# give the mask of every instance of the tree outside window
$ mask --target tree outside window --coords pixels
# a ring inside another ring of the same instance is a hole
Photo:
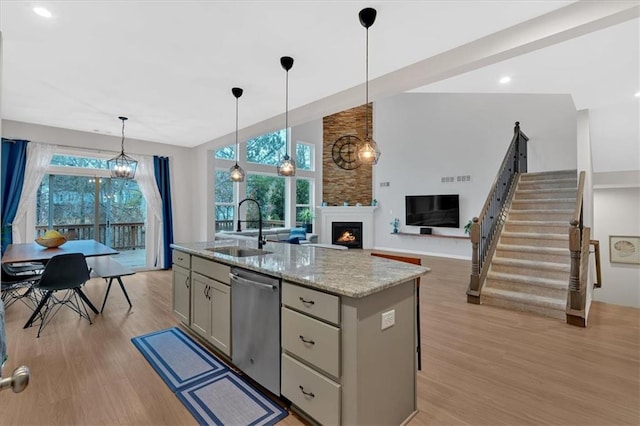
[[[314,160],[313,156],[314,152],[314,147],[313,145],[300,142],[296,143],[296,158],[295,158],[298,169],[303,170],[314,170]]]
[[[214,158],[218,159],[222,159],[235,160],[236,156],[235,151],[235,145],[228,145],[230,146],[223,147],[215,151]]]
[[[285,129],[274,132],[265,134],[247,141],[247,149],[246,158],[247,162],[252,163],[275,166],[285,153],[286,132]]]
[[[308,179],[296,178],[296,226],[300,226],[310,224],[313,218],[313,215],[311,209],[311,194],[312,182]]]
[[[215,228],[216,232],[221,231],[230,231],[234,229],[233,222],[235,218],[235,206],[234,202],[235,198],[235,192],[233,183],[230,179],[228,170],[216,170],[215,175]]]
[[[246,189],[247,197],[255,199],[260,203],[262,209],[263,223],[263,227],[280,227],[284,226],[285,207],[285,178],[271,175],[252,173],[254,174],[247,174],[246,185]],[[245,203],[246,209],[244,216],[248,222],[246,228],[258,228],[258,215],[257,206],[253,203]]]

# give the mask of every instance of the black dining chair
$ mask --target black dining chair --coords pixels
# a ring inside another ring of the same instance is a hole
[[[0,284],[1,297],[6,309],[15,302],[20,300],[33,310],[37,305],[36,293],[33,290],[33,284],[40,279],[40,275],[39,270],[29,269],[24,269],[20,266],[13,266],[9,264],[2,264],[1,269]]]
[[[47,263],[40,279],[34,287],[42,292],[42,298],[37,307],[23,328],[29,328],[36,318],[40,316],[40,323],[37,337],[39,337],[42,330],[51,320],[63,305],[68,307],[93,324],[86,308],[88,305],[95,313],[99,313],[95,307],[81,290],[81,286],[90,279],[89,270],[84,255],[80,253],[71,253],[53,256]],[[57,292],[64,292],[61,298],[57,296]]]

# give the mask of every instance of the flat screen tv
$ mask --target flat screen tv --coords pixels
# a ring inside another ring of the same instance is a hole
[[[459,197],[457,193],[450,195],[406,195],[406,225],[411,226],[423,226],[444,227],[459,228]]]

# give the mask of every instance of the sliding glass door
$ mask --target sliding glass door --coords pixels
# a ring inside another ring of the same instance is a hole
[[[94,177],[60,174],[46,174],[37,192],[36,213],[36,235],[40,236],[48,229],[54,229],[68,236],[69,239],[94,239],[121,252],[117,260],[132,267],[142,267],[146,266],[145,245],[146,204],[136,182],[132,180],[113,179],[106,177]]]

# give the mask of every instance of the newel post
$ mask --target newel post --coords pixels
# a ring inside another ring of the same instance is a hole
[[[570,301],[569,306],[572,311],[577,311],[581,310],[581,287],[580,276],[581,238],[579,226],[579,222],[573,220],[569,229],[570,268],[569,289],[569,295]]]
[[[479,262],[480,230],[479,217],[473,217],[470,233],[470,237],[472,245],[472,268],[469,287],[467,291],[467,302],[469,303],[480,304],[480,269]]]

